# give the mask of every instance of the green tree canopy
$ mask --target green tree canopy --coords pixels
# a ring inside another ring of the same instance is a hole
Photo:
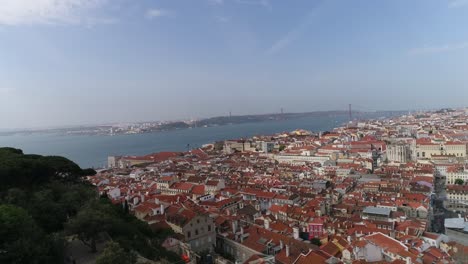
[[[46,263],[49,250],[45,242],[47,238],[40,230],[34,221],[34,219],[24,209],[11,205],[0,205],[0,263]]]
[[[104,250],[101,254],[96,260],[96,264],[132,264],[136,263],[137,258],[135,253],[125,251],[118,243],[114,242],[109,242]]]
[[[91,169],[83,170],[75,163],[66,158],[57,156],[24,155],[21,150],[12,148],[0,148],[0,189],[6,189],[12,187],[27,187],[36,186],[40,184],[46,183],[54,179],[76,180],[78,178],[87,174],[91,175],[95,174],[95,171]]]
[[[315,237],[310,240],[312,242],[310,243],[318,246],[321,246],[322,244],[320,239]]]
[[[463,179],[456,179],[454,183],[458,185],[463,185],[464,183]]]
[[[79,166],[66,158],[54,156],[26,155],[21,150],[12,148],[0,148],[0,263],[63,263],[67,236],[77,237],[96,252],[96,241],[102,233],[108,234],[125,252],[135,252],[147,258],[155,260],[165,258],[175,262],[181,260],[177,255],[167,251],[161,247],[161,242],[169,235],[165,232],[153,232],[149,226],[124,210],[121,205],[114,205],[107,198],[99,198],[96,187],[80,179],[83,176],[92,175],[96,173],[93,169],[82,170]]]
[[[86,206],[72,219],[68,222],[66,226],[66,230],[67,234],[72,235],[76,234],[81,241],[90,248],[92,252],[96,252],[96,242],[102,232],[109,232],[114,224],[115,225],[114,221],[116,220],[115,216],[109,213],[109,211],[97,202],[92,202]]]

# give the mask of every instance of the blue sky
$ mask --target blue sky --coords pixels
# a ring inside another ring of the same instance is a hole
[[[464,107],[468,98],[468,0],[445,1],[441,0],[343,1],[337,0],[128,0],[3,0],[0,9],[0,128],[36,127],[133,121],[185,119],[224,115],[230,111],[234,114],[279,112],[281,107],[287,112],[344,109],[350,103],[363,110],[424,109],[439,107]]]

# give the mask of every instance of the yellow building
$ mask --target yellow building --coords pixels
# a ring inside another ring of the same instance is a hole
[[[466,157],[466,150],[467,152],[466,144],[462,142],[451,142],[439,143],[426,142],[422,143],[418,143],[416,146],[416,157],[419,159],[431,159],[435,155],[453,155],[456,157]]]
[[[437,144],[428,142],[429,143],[420,143],[416,145],[416,156],[418,159],[422,159],[426,158],[429,159],[434,155],[439,155],[443,154],[443,147],[441,144]]]
[[[466,157],[466,144],[461,142],[446,142],[444,145],[445,154],[454,155],[457,157]]]

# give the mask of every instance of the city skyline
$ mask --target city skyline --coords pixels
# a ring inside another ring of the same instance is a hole
[[[110,0],[5,0],[0,9],[0,117],[2,129],[59,126],[152,120],[175,120],[228,115],[229,110],[235,115],[273,113],[284,107],[286,112],[302,112],[324,110],[346,110],[349,103],[373,110],[392,110],[464,107],[468,93],[465,69],[468,65],[468,12],[468,1],[388,1],[379,3],[368,1],[296,1],[292,4],[283,1],[255,0],[146,1]]]

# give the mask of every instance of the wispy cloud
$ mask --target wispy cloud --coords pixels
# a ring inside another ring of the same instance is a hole
[[[108,0],[2,0],[0,4],[0,25],[23,25],[46,24],[87,24],[104,22],[105,23],[109,23],[112,19],[104,18],[92,17],[88,12],[97,8],[105,4]]]
[[[224,4],[224,0],[209,0],[207,1],[211,4],[217,5],[221,5]]]
[[[261,6],[269,10],[272,10],[272,6],[269,0],[236,0],[237,3],[241,4],[256,5]]]
[[[154,19],[162,17],[172,17],[174,14],[174,12],[166,9],[154,8],[147,10],[145,16],[146,18],[151,20]]]
[[[248,5],[259,6],[264,7],[270,10],[272,9],[272,4],[271,6],[270,0],[232,0],[231,3],[243,4]],[[210,4],[217,5],[222,5],[228,2],[227,0],[207,0]]]
[[[468,5],[468,0],[451,0],[453,1],[449,1],[448,7],[451,8],[457,8],[461,7],[466,6]]]
[[[306,16],[300,24],[291,30],[277,41],[265,52],[268,54],[274,54],[280,51],[294,41],[303,34],[306,29],[312,24],[313,18],[317,12],[314,10]]]
[[[468,42],[461,42],[463,43],[451,44],[447,44],[439,46],[426,46],[410,50],[409,54],[420,54],[435,53],[448,52],[456,50],[468,48]]]

